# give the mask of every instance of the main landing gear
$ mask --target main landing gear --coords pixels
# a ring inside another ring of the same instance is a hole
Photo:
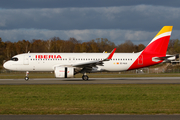
[[[27,70],[26,72],[26,77],[24,78],[27,82],[29,80],[29,76],[28,78],[29,75],[29,72]]]
[[[90,78],[85,74],[87,73],[83,74],[82,79],[86,81]]]

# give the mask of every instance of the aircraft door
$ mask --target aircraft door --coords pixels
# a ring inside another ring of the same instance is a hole
[[[143,65],[143,55],[140,55],[138,58],[138,65]]]
[[[29,56],[28,55],[24,55],[24,63],[23,61],[24,65],[29,65]]]

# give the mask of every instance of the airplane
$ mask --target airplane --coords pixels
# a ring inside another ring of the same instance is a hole
[[[86,73],[99,72],[117,72],[126,71],[130,70],[137,69],[154,65],[161,63],[167,60],[173,56],[166,56],[166,53],[173,26],[164,26],[158,33],[151,41],[147,46],[145,49],[140,52],[136,53],[115,53],[116,49],[116,48],[113,49],[111,53],[30,53],[30,52],[13,56],[12,59],[9,60],[3,64],[3,67],[9,70],[18,71],[26,71],[25,81],[29,80],[29,71],[50,71],[54,72],[56,78],[70,78],[74,77],[74,75],[78,73],[82,73],[82,80],[88,80],[89,78]]]

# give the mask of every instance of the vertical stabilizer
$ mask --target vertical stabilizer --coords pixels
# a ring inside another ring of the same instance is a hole
[[[167,52],[168,45],[172,30],[173,26],[164,26],[152,40],[144,50],[143,52],[146,53],[160,55],[166,55],[166,50]]]
[[[140,52],[137,58],[134,63],[130,66],[128,70],[136,69],[149,66],[161,63],[162,62],[164,61],[162,60],[156,60],[156,58],[164,57],[166,56],[166,52],[168,47],[169,41],[171,34],[173,26],[164,26],[152,40],[142,52]]]

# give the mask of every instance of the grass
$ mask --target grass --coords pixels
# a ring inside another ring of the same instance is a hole
[[[0,114],[180,114],[180,85],[176,84],[172,85],[156,85],[152,84],[148,85],[149,84],[143,85],[134,85],[136,84],[124,85],[118,84],[116,85],[0,85]]]

